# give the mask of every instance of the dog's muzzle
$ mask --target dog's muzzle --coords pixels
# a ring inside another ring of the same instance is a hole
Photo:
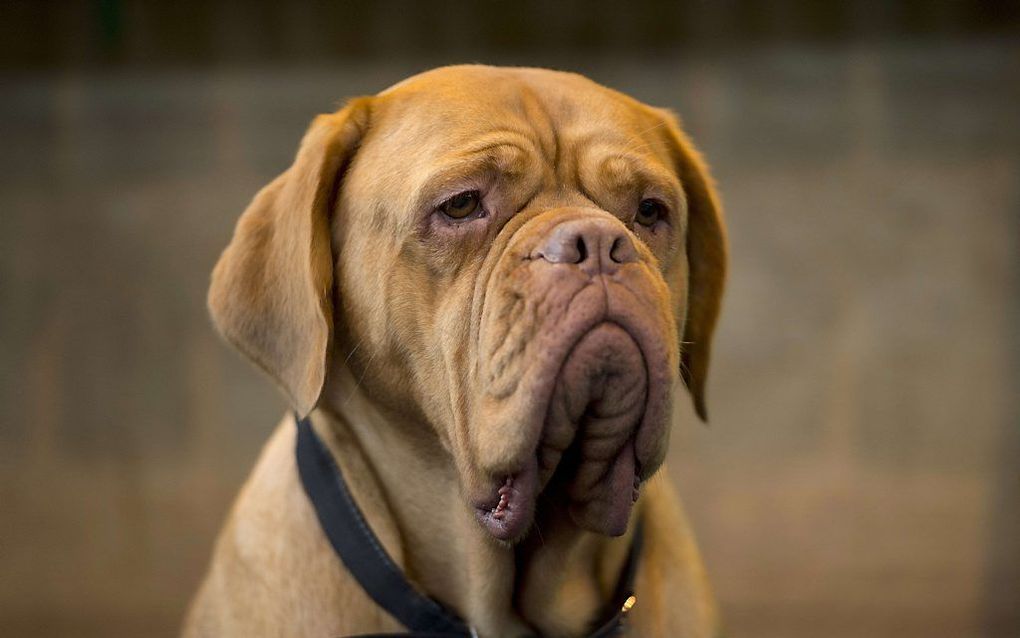
[[[663,294],[666,289],[657,269],[648,265],[628,228],[606,213],[574,209],[564,213],[541,215],[521,229],[540,240],[508,248],[489,285],[498,286],[483,314],[483,340],[489,338],[485,439],[478,448],[494,454],[489,464],[491,481],[483,498],[475,502],[478,519],[497,539],[518,539],[532,523],[537,495],[550,486],[550,498],[560,499],[578,526],[604,534],[619,535],[625,531],[640,482],[654,472],[663,458],[670,389],[676,373],[670,369],[670,348],[676,349],[674,328]]]

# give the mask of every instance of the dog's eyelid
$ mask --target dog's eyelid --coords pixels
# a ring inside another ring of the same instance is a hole
[[[420,195],[417,200],[418,208],[430,212],[452,197],[464,192],[478,190],[483,200],[494,182],[501,177],[496,166],[488,162],[466,162],[460,161],[435,171],[422,182],[423,186],[419,189]]]
[[[637,193],[635,206],[639,206],[642,201],[651,200],[657,203],[663,210],[662,218],[672,224],[681,224],[686,214],[686,199],[682,188],[675,188],[670,185],[662,184],[660,185],[648,185]]]
[[[416,201],[415,208],[426,214],[431,214],[452,198],[464,193],[474,191],[478,192],[480,200],[484,202],[493,180],[492,176],[479,173],[454,172],[436,175],[425,182],[426,186],[421,189],[420,194]]]
[[[440,209],[451,201],[459,196],[471,193],[475,193],[480,201],[484,200],[486,194],[484,190],[471,183],[464,183],[464,184],[445,189],[439,192],[435,195],[427,198],[427,200],[433,203],[425,206],[430,210],[436,210]]]

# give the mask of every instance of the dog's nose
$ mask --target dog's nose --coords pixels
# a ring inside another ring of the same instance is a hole
[[[636,249],[626,230],[613,220],[594,218],[583,218],[565,221],[557,225],[532,253],[533,257],[557,264],[574,264],[590,274],[614,272],[619,265],[637,261],[638,257]]]

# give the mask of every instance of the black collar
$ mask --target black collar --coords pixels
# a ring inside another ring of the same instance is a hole
[[[296,418],[297,426],[296,459],[303,487],[313,505],[321,525],[335,551],[345,566],[374,601],[411,632],[403,634],[387,634],[391,636],[416,636],[420,638],[467,638],[477,635],[455,613],[413,587],[385,550],[369,526],[353,498],[334,459],[313,429],[309,420]],[[606,638],[623,634],[625,616],[635,602],[633,586],[643,539],[643,525],[639,520],[629,552],[611,604],[605,616],[588,638]],[[383,634],[375,634],[376,638],[382,638]]]

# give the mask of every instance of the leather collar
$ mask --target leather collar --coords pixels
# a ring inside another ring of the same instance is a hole
[[[419,638],[470,638],[478,635],[451,610],[416,589],[387,553],[371,529],[353,498],[335,461],[312,427],[308,418],[302,419],[295,416],[297,427],[296,458],[302,484],[331,545],[347,569],[375,602],[410,631],[402,634],[371,634],[375,638],[386,636],[415,636]],[[636,601],[633,588],[643,540],[643,524],[639,519],[626,561],[612,601],[596,629],[588,634],[588,638],[603,638],[622,635],[626,628],[626,615]]]

